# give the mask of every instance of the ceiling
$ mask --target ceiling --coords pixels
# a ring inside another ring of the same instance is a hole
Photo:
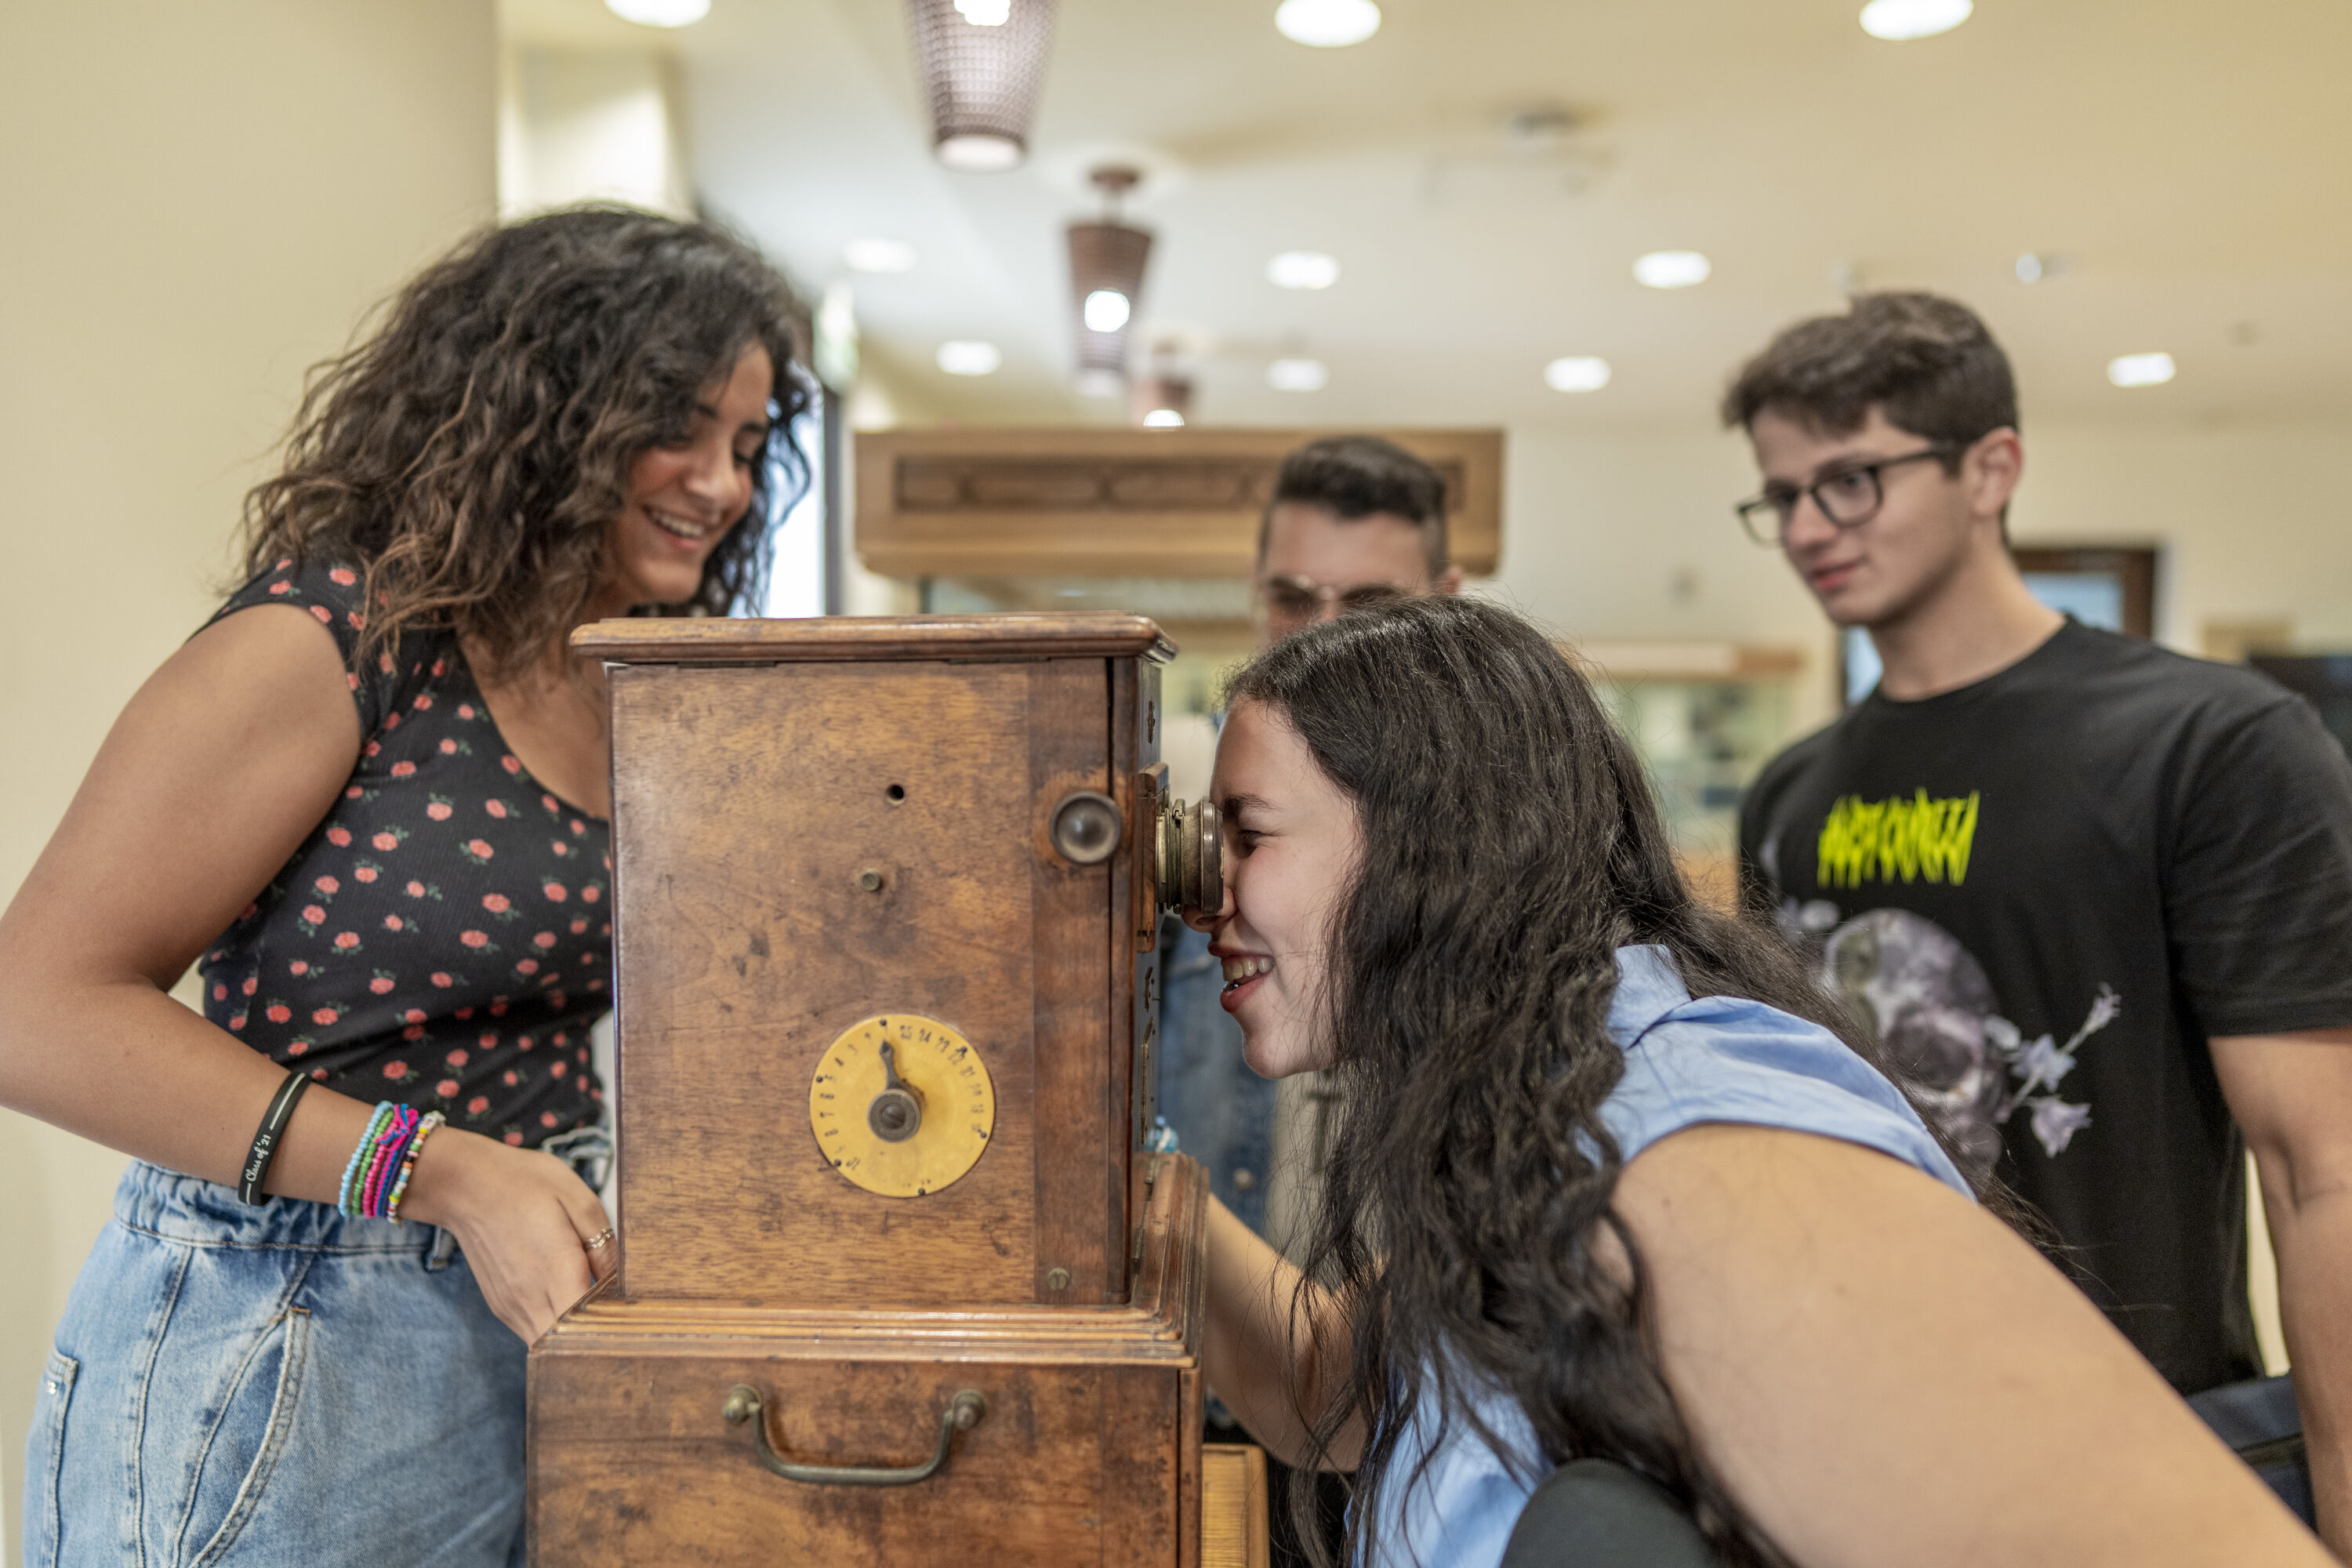
[[[1980,0],[1971,20],[1943,37],[1890,45],[1859,30],[1856,0],[1385,0],[1380,33],[1350,49],[1310,50],[1275,33],[1272,0],[1065,0],[1029,164],[1004,175],[953,174],[931,161],[899,0],[717,0],[703,24],[664,35],[616,21],[597,0],[502,0],[506,37],[521,46],[674,51],[701,199],[750,230],[811,290],[844,279],[843,243],[870,234],[912,241],[921,259],[908,274],[852,279],[866,357],[912,416],[982,421],[1122,419],[1124,406],[1070,390],[1070,308],[1060,226],[1096,210],[1084,171],[1116,155],[1150,171],[1128,213],[1159,236],[1140,313],[1147,336],[1182,341],[1198,384],[1196,423],[1575,424],[1704,427],[1730,370],[1790,319],[1837,308],[1841,282],[1946,290],[1977,306],[2018,361],[2027,419],[2266,424],[2352,419],[2352,138],[2343,114],[2352,8],[2334,0],[2224,7],[2185,0]],[[1632,260],[1654,248],[1701,249],[1715,264],[1707,283],[1666,293],[1633,282]],[[1265,280],[1267,258],[1297,247],[1335,254],[1342,277],[1324,292],[1284,291]],[[986,379],[945,376],[931,355],[950,337],[998,342],[1005,366]],[[2112,356],[2156,349],[2178,361],[2174,383],[2126,392],[2105,380]],[[1614,379],[1588,395],[1549,391],[1542,366],[1565,353],[1606,357]],[[1265,365],[1286,353],[1325,360],[1331,378],[1319,394],[1270,391]],[[1515,138],[1514,114],[1567,110],[1566,135]],[[2021,284],[2013,264],[2027,250],[2065,258],[2063,275]]]

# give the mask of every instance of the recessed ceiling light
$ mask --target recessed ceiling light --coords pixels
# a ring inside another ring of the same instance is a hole
[[[2173,379],[2176,373],[2175,363],[2167,353],[2144,353],[2120,356],[2108,363],[2107,376],[2111,383],[2119,387],[2137,387],[2161,384]]]
[[[1091,291],[1084,300],[1082,314],[1087,331],[1103,333],[1117,332],[1127,324],[1131,313],[1131,304],[1126,294],[1115,289],[1103,289]]]
[[[1649,253],[1639,258],[1633,266],[1636,280],[1648,287],[1664,289],[1688,287],[1703,282],[1711,275],[1711,266],[1706,257],[1695,251],[1670,250]]]
[[[904,241],[877,237],[852,238],[844,247],[844,260],[852,269],[862,272],[882,274],[904,273],[912,269],[918,261],[914,246]]]
[[[1144,428],[1176,428],[1184,426],[1186,422],[1183,415],[1175,409],[1162,407],[1148,411],[1142,417],[1141,424]]]
[[[709,12],[710,0],[606,0],[607,6],[615,15],[627,21],[644,26],[662,27],[681,27],[701,21]]]
[[[935,156],[946,166],[964,172],[996,173],[1016,167],[1025,156],[1022,142],[1008,136],[974,132],[948,136],[935,144]]]
[[[1611,378],[1611,368],[1605,360],[1591,356],[1569,356],[1553,360],[1546,366],[1544,374],[1547,384],[1555,390],[1571,393],[1594,392],[1606,385]]]
[[[1330,287],[1338,279],[1339,268],[1336,258],[1325,253],[1307,251],[1286,251],[1272,257],[1265,271],[1269,281],[1279,287],[1294,289],[1318,290]]]
[[[1286,37],[1302,44],[1320,47],[1339,47],[1357,44],[1372,36],[1381,25],[1381,14],[1374,0],[1284,0],[1276,12],[1276,26]]]
[[[1268,385],[1275,390],[1288,392],[1313,392],[1322,390],[1328,383],[1328,368],[1322,362],[1303,358],[1290,358],[1274,361],[1268,367],[1266,378]]]
[[[950,341],[941,344],[937,353],[936,361],[940,370],[952,375],[979,376],[992,374],[1002,366],[1002,353],[995,344],[979,341]]]
[[[1860,23],[1864,31],[1876,38],[1892,41],[1906,41],[1943,34],[1963,24],[1972,13],[1972,0],[1872,0],[1860,11]]]
[[[1010,19],[1011,0],[954,0],[954,8],[971,25],[983,26],[1002,26]]]

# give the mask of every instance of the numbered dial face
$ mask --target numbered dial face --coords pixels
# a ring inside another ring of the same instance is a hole
[[[891,1014],[866,1019],[844,1031],[824,1051],[813,1079],[810,1104],[811,1124],[823,1156],[849,1181],[866,1191],[891,1197],[922,1197],[937,1193],[966,1173],[982,1154],[993,1130],[993,1084],[978,1051],[955,1030],[933,1019],[911,1014]]]

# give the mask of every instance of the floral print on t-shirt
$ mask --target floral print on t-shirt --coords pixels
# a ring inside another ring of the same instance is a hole
[[[543,790],[506,746],[453,637],[413,635],[348,678],[364,736],[355,769],[339,801],[264,890],[210,947],[199,964],[207,1018],[276,1060],[364,1102],[388,1100],[444,1113],[451,1123],[525,1146],[600,1120],[602,1091],[591,1067],[589,1028],[609,1006],[611,859],[608,825]],[[350,668],[364,626],[361,569],[346,563],[282,560],[237,592],[213,619],[268,603],[303,606],[333,633]]]

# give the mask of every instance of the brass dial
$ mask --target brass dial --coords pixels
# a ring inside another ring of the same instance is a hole
[[[982,1155],[993,1131],[994,1102],[992,1079],[979,1052],[957,1030],[927,1016],[896,1013],[867,1018],[844,1031],[824,1052],[813,1079],[810,1101],[811,1124],[823,1155],[844,1177],[865,1190],[890,1197],[922,1197],[938,1192],[964,1175]]]

